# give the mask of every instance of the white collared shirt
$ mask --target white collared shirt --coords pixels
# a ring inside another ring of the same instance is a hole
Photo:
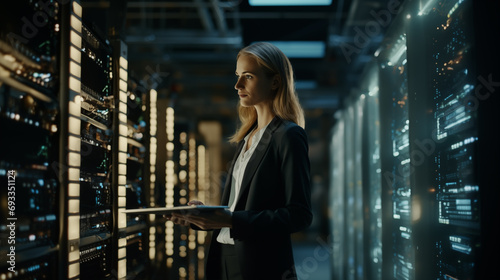
[[[256,132],[253,136],[251,145],[247,151],[246,148],[247,142],[251,132],[244,138],[244,145],[234,165],[232,174],[231,183],[234,187],[235,194],[234,199],[232,205],[228,205],[232,213],[235,209],[235,207],[241,186],[242,181],[246,167],[264,133],[264,132],[269,124],[264,127]],[[222,228],[217,238],[217,242],[225,244],[234,244],[234,239],[230,237],[230,229],[226,227],[227,228]]]

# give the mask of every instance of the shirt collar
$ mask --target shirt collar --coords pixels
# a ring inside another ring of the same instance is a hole
[[[271,122],[265,126],[254,134],[252,140],[256,139],[260,139]],[[247,142],[249,137],[250,137],[251,133],[251,132],[244,137],[245,143]],[[256,144],[257,141],[252,141],[252,146]],[[257,125],[256,127],[255,125],[252,131],[256,129]]]

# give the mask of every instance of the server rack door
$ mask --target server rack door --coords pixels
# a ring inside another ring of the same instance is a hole
[[[345,151],[344,146],[344,139],[345,123],[343,114],[339,112],[336,115],[336,123],[332,131],[332,138],[330,146],[331,173],[330,192],[330,198],[332,217],[331,223],[332,243],[333,248],[332,259],[332,263],[333,279],[337,280],[344,279],[344,263],[345,259],[344,255],[345,249],[344,239],[345,217],[345,188],[344,190],[345,182],[344,156]]]
[[[412,103],[410,112],[411,122],[419,125],[412,126],[411,143],[411,152],[419,161],[415,161],[414,192],[416,196],[414,202],[421,210],[419,219],[415,221],[415,243],[420,249],[417,253],[417,279],[473,279],[480,274],[478,267],[482,259],[481,248],[486,245],[483,238],[482,224],[489,220],[487,213],[481,212],[483,194],[490,192],[488,185],[492,174],[479,169],[481,160],[492,146],[487,138],[491,129],[480,123],[480,115],[492,115],[480,100],[478,90],[482,89],[484,77],[478,74],[480,70],[478,57],[489,58],[478,51],[484,46],[474,37],[482,29],[474,29],[474,16],[480,14],[473,2],[465,0],[435,3],[413,20],[410,35],[411,43],[408,47]],[[490,143],[489,147],[481,143]]]
[[[414,249],[412,241],[412,194],[410,180],[412,170],[409,146],[409,130],[411,125],[408,114],[408,79],[406,65],[406,35],[403,24],[400,29],[395,30],[388,39],[391,47],[385,50],[380,57],[380,98],[381,106],[380,110],[381,134],[382,187],[383,227],[383,279],[414,279]]]
[[[42,277],[58,278],[59,267],[51,265],[58,261],[59,243],[59,199],[61,185],[57,168],[52,168],[54,162],[58,162],[60,153],[57,143],[61,132],[59,120],[61,112],[58,92],[61,33],[57,27],[61,24],[62,12],[58,3],[49,3],[45,8],[29,1],[17,1],[0,10],[0,100],[0,182],[0,218],[2,222],[0,229],[0,279],[30,279]]]

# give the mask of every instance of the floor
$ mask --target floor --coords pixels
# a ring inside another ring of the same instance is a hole
[[[331,280],[331,250],[323,240],[319,239],[314,242],[297,242],[293,244],[295,262],[298,278],[298,280]]]

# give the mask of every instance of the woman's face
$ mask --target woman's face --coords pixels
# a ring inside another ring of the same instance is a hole
[[[257,63],[256,59],[248,55],[242,55],[237,59],[236,74],[238,79],[235,85],[235,89],[238,90],[238,94],[240,98],[240,104],[245,107],[260,105],[264,105],[271,102],[272,93],[277,87],[277,80],[274,78],[267,75],[262,67]]]

